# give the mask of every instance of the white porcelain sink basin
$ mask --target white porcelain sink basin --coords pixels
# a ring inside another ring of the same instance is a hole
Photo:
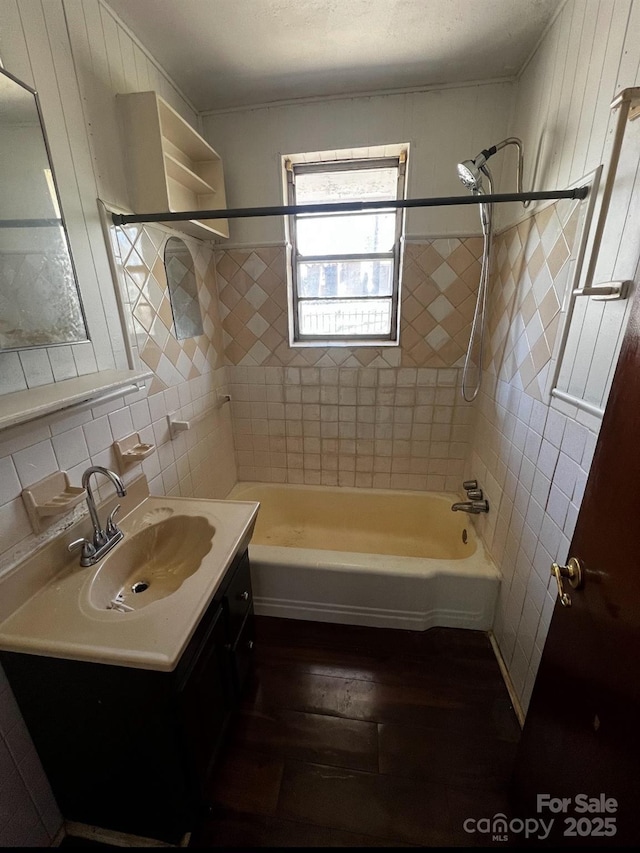
[[[184,580],[196,572],[211,549],[215,528],[204,516],[176,514],[150,525],[126,537],[101,561],[88,591],[89,604],[100,610],[112,609],[128,612],[141,609],[151,603],[170,595],[180,588]]]

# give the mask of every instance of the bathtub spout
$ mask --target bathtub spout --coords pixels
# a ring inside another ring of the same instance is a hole
[[[488,513],[489,509],[489,502],[484,498],[483,500],[477,500],[453,503],[451,507],[452,511],[463,511],[471,514]]]

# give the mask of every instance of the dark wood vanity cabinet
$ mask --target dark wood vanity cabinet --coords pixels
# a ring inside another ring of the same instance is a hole
[[[177,844],[194,826],[206,802],[206,784],[236,708],[248,672],[253,642],[253,609],[248,552],[236,557],[174,671],[169,672],[114,666],[2,651],[1,660],[65,819]]]

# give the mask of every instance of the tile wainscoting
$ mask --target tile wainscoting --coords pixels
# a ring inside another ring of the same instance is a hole
[[[239,480],[248,480],[380,488],[458,491],[461,485],[464,462],[470,450],[472,407],[461,399],[459,388],[461,370],[449,368],[254,367],[228,367]]]
[[[402,489],[458,490],[470,441],[471,408],[460,399],[460,368],[468,339],[479,279],[482,238],[448,238],[407,243],[404,254],[401,296],[401,334],[399,347],[290,347],[288,342],[287,291],[284,246],[217,250],[215,255],[225,353],[233,406],[234,430],[239,479],[246,480]]]
[[[488,358],[481,391],[474,408],[473,436],[464,476],[478,478],[493,509],[487,516],[476,518],[476,526],[503,577],[493,631],[524,713],[527,709],[555,604],[556,588],[550,574],[551,562],[566,560],[597,439],[596,424],[590,429],[558,410],[550,400],[547,387],[566,288],[570,285],[572,256],[581,213],[579,203],[562,201],[545,208],[496,236],[494,268],[490,287]]]

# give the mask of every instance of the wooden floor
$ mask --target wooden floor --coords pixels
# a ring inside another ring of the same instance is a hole
[[[440,628],[421,633],[257,617],[255,667],[229,743],[211,783],[212,813],[192,836],[193,846],[487,846],[487,837],[469,836],[462,828],[463,820],[509,812],[506,793],[520,731],[487,636],[479,632]]]

